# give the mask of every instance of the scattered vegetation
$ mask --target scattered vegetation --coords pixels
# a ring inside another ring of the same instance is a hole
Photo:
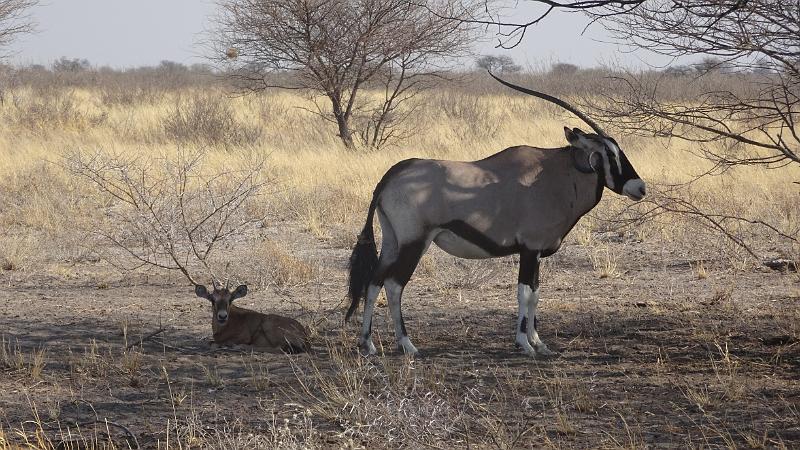
[[[736,217],[759,217],[780,232],[764,232],[763,225],[739,222],[722,233],[703,217],[653,211],[652,203],[632,204],[609,193],[592,215],[578,223],[562,251],[545,261],[539,332],[550,335],[565,357],[531,362],[513,351],[515,260],[463,261],[434,250],[423,259],[407,301],[407,323],[428,355],[413,362],[394,352],[393,329],[382,307],[374,325],[380,355],[366,360],[355,353],[355,327],[340,323],[348,250],[360,228],[376,182],[389,166],[408,157],[478,159],[511,145],[564,146],[563,126],[578,123],[554,108],[503,91],[474,74],[461,85],[438,86],[414,105],[413,134],[394,148],[361,154],[349,150],[335,135],[335,127],[307,110],[314,105],[303,95],[281,91],[236,98],[198,69],[167,66],[115,74],[87,68],[96,77],[28,68],[12,76],[0,113],[9,125],[0,132],[0,277],[6,295],[0,365],[5,387],[0,399],[0,448],[138,447],[187,448],[473,447],[478,448],[560,447],[640,447],[665,444],[692,447],[789,447],[800,438],[796,372],[800,335],[796,272],[770,270],[729,237],[745,243],[755,254],[796,259],[798,226],[796,167],[765,172],[746,165],[695,181],[710,165],[688,143],[650,137],[618,135],[618,140],[659,199],[689,197],[705,209]],[[105,262],[116,250],[97,233],[125,242],[141,256],[168,256],[171,242],[183,266],[191,241],[184,226],[165,227],[167,234],[133,233],[166,223],[182,225],[175,188],[185,178],[198,213],[220,204],[213,192],[243,192],[237,186],[260,187],[231,217],[248,229],[216,243],[212,265],[228,267],[257,289],[248,298],[257,310],[294,316],[313,329],[315,355],[292,356],[249,353],[246,349],[208,347],[208,304],[183,289],[180,276],[128,266],[121,271]],[[518,80],[562,95],[582,80],[598,80],[597,72],[580,70],[559,80],[552,74],[517,74]],[[59,105],[68,119],[39,119],[26,105]],[[670,78],[677,100],[694,88],[679,76]],[[98,193],[98,185],[121,195],[122,199]],[[254,170],[259,176],[242,185],[242,177]]]

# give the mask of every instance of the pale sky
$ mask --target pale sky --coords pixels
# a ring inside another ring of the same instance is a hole
[[[203,63],[202,50],[197,44],[216,9],[214,0],[42,0],[41,4],[30,11],[39,31],[35,34],[19,38],[12,46],[14,53],[11,62],[19,64],[48,64],[61,57],[88,59],[93,66],[109,66],[120,68],[157,64],[162,60],[171,60],[188,64]],[[476,52],[483,54],[507,54],[523,66],[542,68],[553,62],[566,62],[585,67],[607,64],[642,67],[642,58],[621,51],[615,45],[599,42],[608,39],[601,27],[596,25],[581,35],[587,21],[582,15],[560,13],[551,15],[540,24],[530,29],[521,45],[512,50],[493,49],[493,42],[476,44]],[[523,20],[531,16],[534,9],[523,0],[510,19]],[[488,37],[496,30],[489,30]]]

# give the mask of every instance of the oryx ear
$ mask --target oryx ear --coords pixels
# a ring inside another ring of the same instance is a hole
[[[210,297],[207,288],[203,285],[199,284],[195,286],[195,292],[196,296],[210,300]]]
[[[590,166],[596,171],[603,163],[603,158],[599,152],[598,151],[594,151],[589,155],[588,159]]]
[[[582,133],[579,129],[575,128],[574,130],[569,128],[565,126],[564,128],[565,136],[570,145],[574,146],[578,146],[581,139],[581,135]]]
[[[246,295],[248,291],[247,285],[239,285],[231,295],[231,301],[246,296]]]

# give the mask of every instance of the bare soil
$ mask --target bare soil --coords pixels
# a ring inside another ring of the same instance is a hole
[[[486,262],[464,262],[434,250],[407,288],[403,306],[409,334],[422,355],[411,362],[396,350],[387,308],[378,308],[374,327],[381,356],[364,359],[355,352],[357,324],[342,325],[348,249],[284,225],[264,232],[281,237],[286,248],[320,264],[320,276],[300,286],[274,286],[241,299],[241,306],[295,317],[312,327],[316,352],[311,355],[255,354],[243,349],[210,348],[210,309],[178,275],[117,275],[101,262],[64,264],[58,274],[0,271],[0,334],[5,337],[6,363],[0,358],[0,443],[35,442],[37,429],[52,446],[78,442],[126,447],[408,447],[468,448],[595,447],[798,447],[800,441],[800,276],[755,266],[733,269],[727,261],[708,259],[702,262],[708,276],[698,275],[697,262],[663,246],[620,239],[606,242],[616,267],[603,277],[591,263],[587,246],[567,245],[545,264],[540,307],[540,336],[560,357],[533,360],[514,348],[516,266],[513,258]],[[43,349],[43,368],[36,374],[34,354]],[[11,364],[16,354],[25,364]]]

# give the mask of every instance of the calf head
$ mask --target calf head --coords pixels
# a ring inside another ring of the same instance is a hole
[[[205,286],[199,284],[195,286],[195,294],[199,297],[209,300],[212,304],[213,314],[212,319],[221,326],[226,324],[229,316],[229,310],[230,306],[235,299],[243,297],[247,294],[248,290],[247,285],[240,285],[235,290],[231,291],[226,287],[217,288],[215,285],[213,292],[209,292]]]

